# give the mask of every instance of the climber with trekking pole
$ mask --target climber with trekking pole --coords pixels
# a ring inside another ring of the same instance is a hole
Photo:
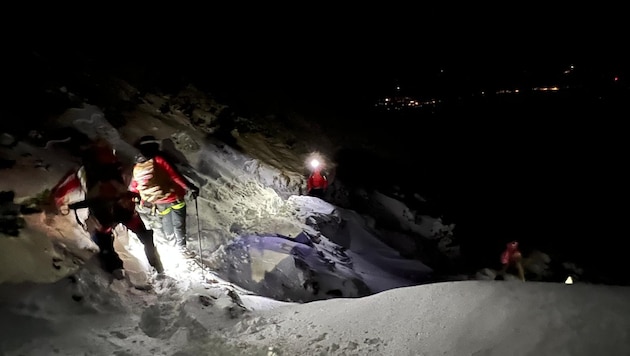
[[[164,234],[168,242],[174,243],[185,258],[194,258],[195,253],[187,248],[186,220],[187,216],[185,196],[189,192],[196,204],[196,199],[199,194],[199,188],[190,182],[180,174],[175,166],[161,155],[159,142],[153,136],[144,136],[135,145],[139,152],[136,156],[129,187],[130,191],[139,195],[137,202],[140,208],[150,212],[150,214],[159,217]]]

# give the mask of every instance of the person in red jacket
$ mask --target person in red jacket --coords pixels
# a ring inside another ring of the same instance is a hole
[[[524,270],[522,263],[522,255],[519,250],[517,241],[512,241],[506,244],[506,248],[501,255],[501,262],[503,266],[502,271],[503,274],[507,272],[510,268],[514,268],[517,270],[519,278],[523,281],[525,281]]]
[[[326,174],[322,172],[322,168],[320,162],[314,158],[311,162],[312,171],[307,180],[307,195],[323,198],[325,194],[328,187],[328,180]]]
[[[113,152],[111,145],[106,140],[96,140],[84,153],[81,166],[68,172],[51,191],[51,196],[54,200],[54,205],[58,211],[67,206],[68,210],[75,210],[76,220],[89,234],[91,238],[99,248],[98,255],[103,268],[116,278],[120,279],[124,277],[123,262],[114,248],[114,235],[113,230],[118,224],[122,224],[135,234],[143,245],[149,263],[159,274],[164,271],[161,261],[153,240],[153,232],[146,227],[134,209],[133,197],[128,191],[122,175],[122,165]],[[76,209],[88,208],[88,217],[85,221],[81,221],[76,213]]]
[[[195,199],[199,193],[199,189],[184,178],[173,165],[160,155],[153,145],[141,142],[138,146],[140,152],[136,157],[136,163],[133,168],[131,181],[129,187],[130,192],[139,194],[140,205],[151,208],[154,213],[160,217],[164,234],[169,241],[174,241],[176,245],[185,256],[190,257],[195,254],[187,248],[187,242],[186,221],[187,215],[185,197],[189,190]]]

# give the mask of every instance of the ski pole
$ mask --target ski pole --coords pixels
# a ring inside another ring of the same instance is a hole
[[[202,256],[202,239],[200,222],[199,217],[198,202],[197,197],[194,198],[195,202],[196,218],[197,222],[198,238],[199,254],[200,264],[201,270],[202,282],[205,282],[204,269],[204,264]]]

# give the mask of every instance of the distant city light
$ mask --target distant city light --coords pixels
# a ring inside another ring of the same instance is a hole
[[[423,100],[421,101],[411,97],[403,96],[397,96],[395,97],[389,97],[383,98],[375,103],[375,106],[383,108],[386,110],[393,110],[397,111],[407,109],[412,109],[426,107],[435,107],[440,101],[436,99]]]
[[[559,91],[560,89],[559,87],[555,86],[551,87],[536,87],[532,88],[532,90],[537,91]]]

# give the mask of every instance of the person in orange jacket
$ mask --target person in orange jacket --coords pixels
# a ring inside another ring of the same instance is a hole
[[[522,255],[519,249],[519,245],[517,241],[512,241],[506,244],[506,248],[501,255],[501,262],[503,266],[502,270],[502,274],[505,274],[510,268],[514,268],[517,270],[519,279],[525,282],[524,269],[522,263]]]
[[[311,164],[313,171],[309,176],[307,180],[307,195],[323,198],[325,194],[328,187],[328,180],[326,174],[322,172],[321,166],[318,160],[312,160]]]

